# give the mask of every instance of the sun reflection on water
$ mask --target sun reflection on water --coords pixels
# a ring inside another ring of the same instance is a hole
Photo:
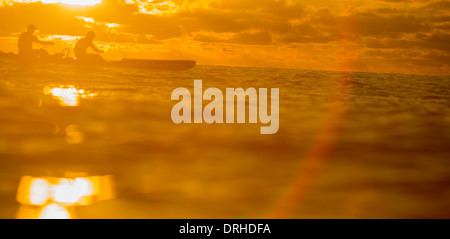
[[[57,99],[60,105],[64,107],[74,107],[79,105],[80,101],[80,99],[85,98],[94,97],[96,94],[86,92],[86,91],[82,89],[78,89],[72,86],[67,87],[61,86],[59,87],[44,87],[44,91],[43,89],[45,95],[51,95],[54,97],[53,98]]]
[[[48,205],[43,208],[39,216],[39,219],[71,219],[71,218],[70,214],[66,208],[58,204],[54,203]]]
[[[84,206],[93,204],[94,202],[114,199],[116,195],[114,179],[112,175],[105,175],[103,176],[75,177],[60,178],[54,177],[39,177],[23,176],[20,182],[17,194],[16,199],[21,205],[17,217],[23,219],[46,219],[50,218],[59,219],[67,219],[74,218],[75,214],[73,210],[75,206]]]

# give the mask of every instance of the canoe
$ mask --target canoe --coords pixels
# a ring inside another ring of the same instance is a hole
[[[0,59],[6,59],[13,60],[21,64],[29,65],[33,65],[37,63],[57,64],[70,65],[76,65],[94,67],[109,67],[132,68],[140,69],[157,70],[163,70],[176,71],[187,70],[192,68],[196,66],[196,61],[188,60],[157,60],[135,59],[124,59],[116,61],[111,61],[92,63],[81,62],[73,58],[65,58],[58,56],[60,55],[50,57],[45,59],[27,60],[21,59],[17,54],[7,53],[0,52]]]

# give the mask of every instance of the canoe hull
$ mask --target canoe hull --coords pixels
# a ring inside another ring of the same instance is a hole
[[[101,62],[81,62],[72,58],[65,58],[52,56],[46,59],[34,60],[22,59],[15,54],[7,54],[0,51],[0,59],[6,59],[13,60],[23,65],[33,65],[37,63],[57,64],[70,65],[74,65],[94,67],[109,67],[132,68],[138,69],[159,70],[176,71],[187,70],[195,67],[196,63],[195,61],[185,60],[155,60],[133,59],[125,59],[117,61]]]

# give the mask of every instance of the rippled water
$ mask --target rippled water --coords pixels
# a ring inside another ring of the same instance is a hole
[[[188,71],[178,72],[165,72],[112,68],[80,68],[69,66],[49,66],[25,68],[8,63],[0,63],[0,218],[14,218],[19,205],[14,199],[20,177],[24,175],[56,176],[68,171],[115,175],[119,198],[78,209],[78,216],[84,218],[253,218],[282,217],[307,218],[381,218],[407,218],[450,217],[450,126],[450,76],[424,76],[360,73],[347,73],[277,69],[200,66]],[[175,125],[170,118],[171,109],[176,102],[170,100],[172,91],[180,86],[193,90],[194,79],[203,79],[203,88],[280,88],[280,131],[274,135],[259,135],[260,124],[193,124]]]

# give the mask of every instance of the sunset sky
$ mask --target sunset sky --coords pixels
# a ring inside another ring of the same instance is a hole
[[[199,64],[290,68],[322,70],[341,70],[397,73],[450,75],[450,1],[420,0],[279,0],[157,0],[150,1],[124,0],[45,0],[39,1],[27,0],[15,1],[7,0],[0,3],[0,51],[16,51],[16,38],[31,22],[39,27],[39,36],[43,39],[55,40],[56,46],[47,48],[50,53],[56,53],[67,47],[73,47],[74,41],[91,29],[96,32],[98,46],[107,51],[102,55],[108,59],[128,58],[183,59],[197,60]]]

